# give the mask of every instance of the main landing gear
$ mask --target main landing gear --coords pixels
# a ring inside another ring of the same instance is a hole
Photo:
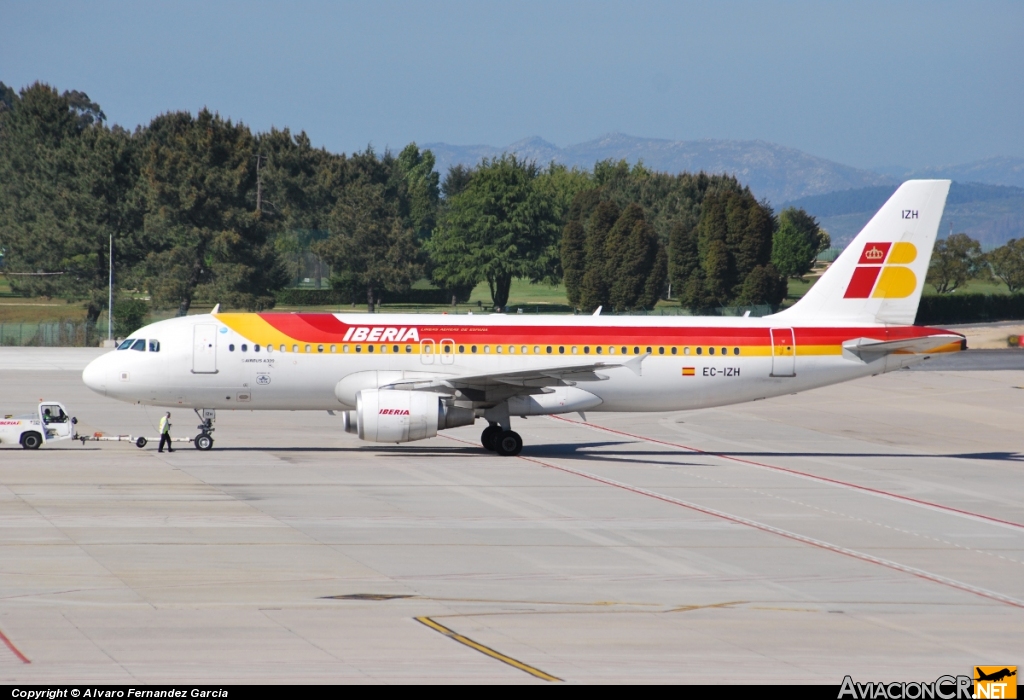
[[[481,444],[487,450],[503,456],[516,456],[521,452],[523,445],[522,436],[511,430],[504,430],[499,424],[490,424],[483,432],[481,436]]]

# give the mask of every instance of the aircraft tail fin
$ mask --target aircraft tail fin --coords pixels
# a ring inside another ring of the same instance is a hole
[[[840,321],[910,325],[914,322],[950,185],[950,180],[912,180],[904,182],[800,301],[775,316],[806,321],[815,318]]]

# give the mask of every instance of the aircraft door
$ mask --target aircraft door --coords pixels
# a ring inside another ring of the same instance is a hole
[[[440,342],[440,360],[441,364],[454,364],[454,359],[455,345],[453,339],[442,339]]]
[[[794,332],[792,328],[774,329],[770,329],[772,344],[772,371],[770,376],[777,377],[790,377],[795,376],[795,368],[796,348]]]
[[[210,324],[197,324],[194,328],[193,362],[192,373],[217,373],[216,358],[216,342],[217,326]]]
[[[422,340],[420,344],[420,348],[421,364],[434,364],[435,345],[433,340]]]

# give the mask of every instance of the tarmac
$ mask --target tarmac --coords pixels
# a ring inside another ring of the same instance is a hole
[[[575,415],[513,421],[527,444],[520,458],[500,458],[479,448],[480,425],[402,447],[362,443],[325,412],[219,412],[214,450],[203,453],[186,444],[169,454],[124,443],[66,443],[34,452],[0,445],[0,681],[7,683],[645,683],[822,683],[933,680],[943,674],[969,674],[973,666],[1024,663],[1024,350],[970,352],[903,371],[767,401],[689,413]],[[84,388],[79,369],[100,350],[2,349],[0,353],[0,413],[32,409],[40,398],[61,400],[79,420],[78,431],[155,436],[160,409],[121,404]],[[174,435],[194,436],[197,419],[189,411],[173,410]]]

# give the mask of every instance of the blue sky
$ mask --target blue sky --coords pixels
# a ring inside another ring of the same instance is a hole
[[[36,80],[84,91],[102,105],[110,121],[133,127],[164,111],[208,107],[261,130],[273,125],[306,131],[315,143],[339,151],[401,146],[410,141],[502,145],[536,134],[562,147],[614,131],[645,137],[764,139],[859,167],[898,165],[914,167],[959,163],[995,156],[1024,156],[1024,2],[585,2],[577,0],[502,3],[482,2],[61,2],[0,0],[0,80],[19,88]]]

